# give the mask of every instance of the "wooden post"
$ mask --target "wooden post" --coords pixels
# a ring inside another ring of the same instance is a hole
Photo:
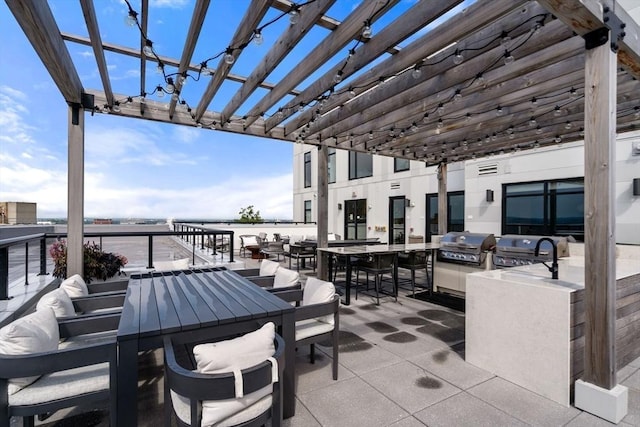
[[[438,234],[443,235],[447,233],[447,224],[448,220],[447,215],[447,163],[440,163],[437,174],[438,182]]]
[[[585,363],[583,380],[602,388],[611,389],[616,385],[615,328],[616,319],[615,298],[615,186],[616,72],[617,59],[608,42],[586,51],[585,80],[585,282]]]
[[[83,275],[84,210],[84,111],[81,106],[74,104],[69,107],[68,156],[68,196],[67,255],[67,277],[76,274]]]
[[[326,248],[328,245],[328,147],[324,145],[318,145],[318,151],[317,174],[317,242],[317,248]],[[327,258],[324,254],[318,253],[317,256],[318,263],[317,268],[317,277],[323,280],[328,280],[328,270],[327,266],[328,262]]]

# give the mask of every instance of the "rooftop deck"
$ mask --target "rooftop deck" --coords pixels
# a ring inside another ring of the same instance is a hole
[[[319,346],[314,365],[308,362],[308,347],[298,348],[296,361],[297,381],[296,417],[285,421],[285,426],[463,426],[467,425],[506,426],[533,425],[574,426],[603,426],[612,424],[572,407],[566,408],[465,362],[464,358],[465,340],[464,313],[408,297],[405,290],[396,302],[387,297],[377,307],[372,296],[362,295],[349,306],[341,307],[340,367],[338,381],[333,381],[331,375],[331,347]],[[163,424],[163,375],[161,350],[141,354],[138,412],[140,426],[156,426]],[[618,381],[629,388],[629,412],[619,426],[640,426],[640,358],[618,371]],[[57,413],[37,425],[63,426],[80,425],[108,426],[108,413],[103,411],[74,415],[73,410]],[[250,267],[255,267],[259,261],[238,257]],[[418,272],[418,282],[423,284],[425,277]],[[313,274],[311,270],[303,270],[303,274]]]

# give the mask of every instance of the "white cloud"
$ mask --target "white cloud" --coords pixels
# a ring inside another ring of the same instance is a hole
[[[11,98],[15,98],[25,102],[28,98],[26,94],[21,91],[15,89],[5,85],[1,85],[3,86],[0,86],[0,93],[1,93]]]
[[[189,4],[189,0],[150,0],[150,7],[154,7],[163,8],[163,7],[177,9],[181,9]]]
[[[85,51],[78,52],[78,56],[79,55],[84,58],[93,58],[94,56],[93,52],[89,50],[83,50]]]
[[[27,99],[25,94],[19,91],[6,86],[0,86],[0,129],[3,129],[0,133],[0,141],[16,144],[32,144],[34,141],[32,134],[35,128],[27,124],[24,118],[28,113],[28,109],[19,102]]]
[[[201,134],[199,130],[195,128],[186,126],[173,126],[173,137],[180,142],[191,144],[197,140]]]

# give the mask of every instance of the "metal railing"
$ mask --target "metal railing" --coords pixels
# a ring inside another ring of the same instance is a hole
[[[197,238],[199,236],[204,250],[206,241],[214,242],[213,250],[216,255],[216,242],[228,239],[229,262],[234,262],[234,232],[229,230],[205,229],[196,230],[192,229],[189,230],[163,231],[146,232],[142,231],[118,232],[85,233],[84,238],[99,238],[99,248],[102,248],[104,238],[127,237],[148,237],[148,268],[153,268],[153,245],[154,237],[167,236],[174,236],[187,237],[187,241],[192,244],[192,264],[195,264],[195,253]],[[24,267],[25,286],[29,285],[28,281],[29,271],[29,244],[35,241],[39,242],[40,247],[39,254],[39,275],[46,275],[48,255],[47,248],[47,241],[67,238],[67,233],[40,233],[4,239],[0,239],[0,301],[9,299],[8,291],[9,285],[9,249],[25,246],[24,262],[19,265]]]

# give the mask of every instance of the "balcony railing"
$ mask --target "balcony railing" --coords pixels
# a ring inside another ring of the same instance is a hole
[[[195,264],[196,248],[199,244],[201,248],[211,247],[215,255],[220,245],[228,245],[229,262],[234,262],[234,232],[229,230],[197,229],[191,228],[187,230],[144,232],[146,231],[85,233],[84,238],[99,238],[99,245],[102,249],[103,239],[122,237],[147,237],[148,253],[147,268],[153,268],[153,252],[154,238],[164,236],[178,236],[192,244],[192,264]],[[39,233],[4,239],[0,240],[0,300],[8,300],[10,266],[9,261],[9,252],[12,248],[14,254],[24,247],[24,255],[23,262],[17,263],[11,268],[24,268],[25,286],[29,285],[28,279],[29,275],[30,248],[35,244],[39,244],[39,275],[46,275],[50,259],[47,248],[48,242],[67,237],[67,233]]]

